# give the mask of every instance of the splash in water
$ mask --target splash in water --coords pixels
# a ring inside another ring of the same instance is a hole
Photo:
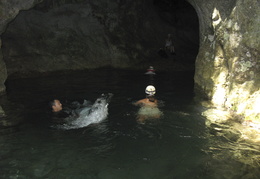
[[[84,107],[80,109],[76,109],[78,110],[75,112],[79,114],[76,116],[71,116],[67,118],[66,119],[66,123],[61,125],[56,126],[57,128],[66,129],[73,129],[82,128],[88,126],[88,125],[98,123],[106,119],[108,115],[108,105],[113,95],[114,94],[108,93],[110,94],[102,94],[101,97],[98,98],[93,105],[85,105],[83,104]]]

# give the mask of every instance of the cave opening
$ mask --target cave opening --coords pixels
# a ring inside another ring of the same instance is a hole
[[[174,36],[176,49],[179,53],[183,54],[187,53],[191,56],[187,58],[183,58],[179,57],[180,58],[182,62],[194,63],[199,49],[199,23],[197,14],[193,6],[186,1],[176,0],[154,0],[153,3],[157,10],[158,10],[158,14],[160,17],[162,21],[169,24],[175,28]]]
[[[145,68],[149,65],[153,65],[162,70],[176,71],[194,70],[196,56],[199,48],[199,24],[197,15],[194,8],[187,1],[177,0],[156,0],[149,2],[114,1],[104,2],[92,2],[80,0],[72,1],[73,0],[61,1],[46,0],[25,11],[21,11],[13,21],[8,26],[6,30],[2,35],[2,46],[3,56],[9,77],[34,76],[42,73],[46,74],[50,72],[72,70],[80,70],[104,67],[108,66],[118,68]],[[173,55],[166,51],[166,55],[160,53],[160,49],[164,49],[165,45],[165,40],[168,34],[173,34],[175,54]]]

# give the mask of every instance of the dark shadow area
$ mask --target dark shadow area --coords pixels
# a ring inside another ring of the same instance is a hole
[[[199,27],[197,15],[195,11],[191,5],[185,1],[179,0],[170,1],[164,0],[155,0],[152,2],[134,2],[130,1],[110,2],[91,2],[83,0],[72,1],[72,0],[60,1],[46,0],[27,11],[21,11],[18,15],[9,25],[2,37],[2,47],[4,60],[6,64],[9,77],[16,78],[38,76],[41,74],[45,75],[57,71],[72,71],[104,67],[139,69],[146,69],[150,64],[161,71],[193,71],[195,61],[199,46]],[[175,53],[165,50],[165,41],[169,33],[172,36]]]
[[[199,24],[197,15],[195,10],[188,2],[180,0],[154,0],[153,2],[162,21],[163,21],[167,24],[169,24],[175,28],[175,32],[172,33],[174,41],[174,45],[177,57],[175,58],[181,60],[181,62],[187,63],[194,64],[199,48]],[[190,54],[190,58],[182,58],[181,54],[182,55],[186,54]]]

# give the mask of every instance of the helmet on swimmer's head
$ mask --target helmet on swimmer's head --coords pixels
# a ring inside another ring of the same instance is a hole
[[[145,93],[149,95],[154,95],[156,92],[156,90],[154,86],[152,85],[148,85],[145,90]]]

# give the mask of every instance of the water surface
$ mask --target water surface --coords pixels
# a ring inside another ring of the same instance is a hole
[[[135,101],[145,97],[144,89],[152,80],[142,71],[137,71],[106,69],[77,72],[66,75],[59,75],[30,79],[8,80],[7,85],[7,95],[0,98],[7,115],[7,119],[18,124],[4,131],[0,137],[0,178],[42,178],[93,179],[140,179],[151,179],[222,178],[242,178],[249,171],[246,164],[233,160],[225,159],[229,154],[220,152],[214,148],[220,144],[227,145],[226,151],[232,150],[229,144],[220,137],[211,135],[205,125],[205,118],[200,115],[202,108],[193,102],[193,72],[181,72],[169,73],[157,71],[157,75],[154,76],[153,82],[157,90],[156,96],[161,103],[160,108],[164,115],[159,119],[149,120],[144,124],[140,124],[135,120],[138,107],[131,105]],[[103,122],[78,129],[68,130],[62,130],[51,127],[52,123],[49,113],[48,102],[55,97],[66,103],[75,100],[81,102],[85,99],[93,102],[103,93],[113,93],[114,95],[109,105],[109,115]],[[249,168],[253,178],[257,173],[257,168]],[[214,155],[223,156],[215,159]]]

